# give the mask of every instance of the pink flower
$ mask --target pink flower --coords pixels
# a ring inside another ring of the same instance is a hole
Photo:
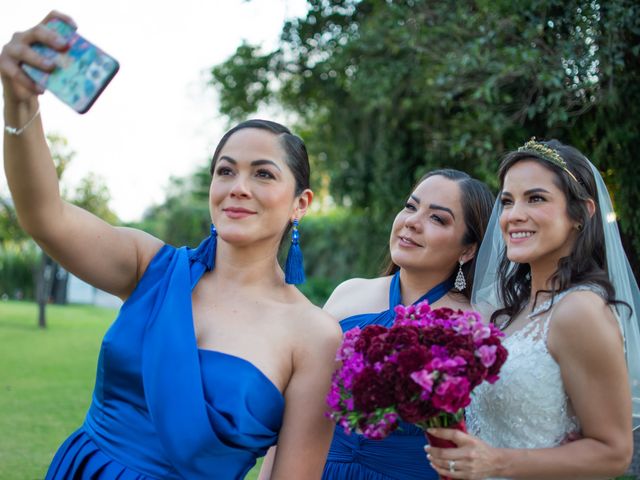
[[[390,425],[394,423],[398,420],[398,415],[399,414],[391,412],[393,413],[386,413],[384,416],[384,421],[388,424]]]
[[[434,406],[452,414],[465,407],[470,403],[470,386],[469,382],[466,378],[462,377],[446,376],[444,380],[439,384],[432,396],[432,401]]]
[[[334,410],[338,408],[340,405],[341,398],[339,386],[334,383],[333,382],[331,388],[326,400],[329,407]]]
[[[492,333],[490,328],[488,326],[484,325],[479,325],[475,330],[473,333],[473,338],[476,343],[481,343],[483,339],[484,340],[490,337],[491,333]]]
[[[434,380],[433,376],[433,372],[424,369],[410,374],[410,378],[416,383],[423,389],[423,393],[427,394],[425,400],[427,399],[432,390]]]
[[[356,327],[356,328],[350,330],[345,333],[343,338],[343,342],[336,355],[336,361],[342,361],[349,358],[354,353],[355,349],[355,344],[359,337],[361,332],[360,328]]]
[[[433,371],[437,371],[443,373],[455,374],[459,372],[460,368],[464,366],[467,362],[461,356],[457,356],[453,358],[434,358],[429,364],[429,368]]]
[[[507,356],[507,351],[501,344],[502,333],[494,325],[484,325],[476,312],[453,311],[447,308],[432,309],[426,301],[416,305],[395,307],[396,317],[393,327],[387,328],[380,325],[373,325],[347,332],[336,357],[342,365],[333,376],[331,387],[326,400],[330,411],[329,416],[348,433],[353,431],[361,432],[368,438],[382,439],[399,426],[399,419],[424,426],[435,418],[454,417],[469,403],[472,389],[484,381],[495,382]]]
[[[495,345],[490,346],[482,345],[476,351],[476,356],[479,357],[483,365],[487,368],[491,367],[495,363],[497,346]]]

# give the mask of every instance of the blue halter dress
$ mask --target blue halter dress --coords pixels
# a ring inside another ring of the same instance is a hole
[[[372,440],[354,433],[347,435],[341,427],[335,428],[334,435],[323,474],[322,480],[435,480],[439,478],[428,462],[423,448],[426,443],[424,432],[413,424],[401,422],[401,427],[382,440]],[[389,309],[382,312],[361,314],[345,318],[340,323],[343,332],[359,327],[363,328],[369,325],[380,325],[391,328],[395,318],[394,307],[402,303],[399,272],[392,277],[389,294]],[[431,305],[444,296],[453,286],[451,282],[446,281],[436,286],[415,302],[416,304],[427,299]]]
[[[192,316],[191,291],[203,274],[213,267],[215,238],[209,236],[196,250],[163,246],[151,262],[135,290],[122,307],[118,316],[104,337],[99,357],[96,382],[92,402],[83,425],[64,442],[55,456],[46,477],[50,479],[186,479],[190,480],[219,479],[242,479],[269,447],[276,443],[284,412],[284,398],[275,385],[253,364],[239,357],[197,347]]]

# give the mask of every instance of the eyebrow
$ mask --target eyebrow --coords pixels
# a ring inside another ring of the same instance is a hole
[[[279,171],[281,171],[280,167],[273,161],[272,160],[264,159],[257,159],[259,160],[255,160],[250,163],[251,166],[270,165],[274,167]],[[237,165],[238,162],[234,159],[230,157],[226,156],[222,156],[218,159],[221,160],[225,160],[230,163],[236,165]]]
[[[543,188],[534,188],[532,189],[526,190],[524,193],[525,197],[536,193],[545,193],[549,194],[551,193],[547,190]],[[500,195],[505,196],[513,197],[513,196],[510,192],[506,191],[502,191]]]
[[[455,221],[455,216],[451,209],[448,208],[440,205],[435,204],[431,204],[430,203],[429,208],[433,210],[439,210],[444,211],[450,214],[453,218]],[[413,195],[410,195],[410,199],[411,197],[416,203],[420,204],[420,200],[417,196]]]

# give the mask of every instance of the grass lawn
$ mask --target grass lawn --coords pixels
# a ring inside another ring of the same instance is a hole
[[[115,310],[76,305],[47,307],[48,328],[43,330],[37,328],[37,307],[34,303],[0,301],[0,433],[0,480],[29,480],[42,479],[57,448],[67,436],[80,426],[89,405],[94,384],[96,364],[102,336],[117,314]],[[257,479],[257,467],[248,474],[247,479]]]
[[[57,448],[67,436],[80,426],[90,402],[95,378],[95,369],[102,336],[117,314],[114,310],[84,306],[49,306],[47,310],[48,328],[44,330],[37,328],[37,307],[33,303],[0,301],[0,480],[29,480],[42,479]],[[259,464],[245,478],[252,480],[257,478]],[[618,479],[636,479],[635,475]]]

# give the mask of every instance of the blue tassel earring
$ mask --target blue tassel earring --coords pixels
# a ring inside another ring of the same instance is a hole
[[[216,252],[217,246],[217,232],[214,225],[211,223],[210,230],[210,236],[203,240],[194,252],[191,262],[197,261],[204,265],[206,270],[209,271],[213,269],[215,265]]]
[[[295,285],[305,283],[305,278],[302,253],[300,248],[299,241],[298,221],[296,218],[293,222],[292,233],[292,242],[289,249],[286,261],[285,270],[285,282],[288,284],[293,284]]]
[[[208,254],[206,263],[208,270],[212,270],[215,265],[216,252],[217,246],[217,232],[215,227],[212,223],[210,226],[210,235],[209,239],[210,243],[207,250],[207,254]]]

